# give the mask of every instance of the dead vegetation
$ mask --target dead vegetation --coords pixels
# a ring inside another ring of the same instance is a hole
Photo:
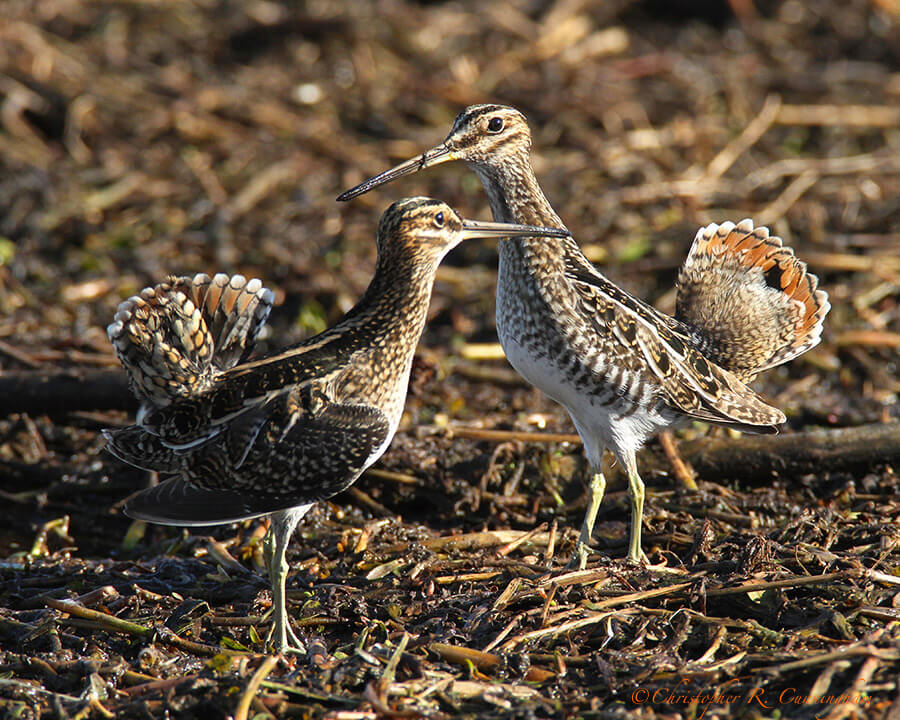
[[[900,8],[890,0],[695,3],[562,1],[554,3],[275,3],[8,0],[0,23],[0,280],[0,715],[13,718],[186,717],[561,717],[678,716],[900,717],[900,555],[897,550],[900,327]],[[646,569],[623,563],[628,509],[624,484],[612,467],[589,571],[565,570],[585,501],[582,451],[562,410],[522,383],[498,353],[492,320],[496,251],[484,243],[458,249],[441,270],[401,432],[380,464],[346,494],[316,508],[302,526],[292,551],[291,610],[310,650],[307,657],[267,658],[260,652],[270,600],[262,574],[259,522],[217,529],[208,536],[128,522],[118,508],[148,478],[104,454],[99,429],[127,422],[131,403],[103,332],[119,300],[170,273],[229,271],[262,278],[279,292],[266,347],[286,345],[333,322],[360,294],[372,269],[376,216],[400,194],[434,194],[477,218],[490,216],[479,184],[462,166],[422,175],[345,206],[332,202],[339,191],[441,139],[461,106],[490,99],[517,105],[533,122],[537,171],[548,195],[590,257],[631,290],[671,311],[675,272],[698,225],[748,216],[771,225],[817,273],[833,304],[822,347],[759,380],[759,386],[790,418],[780,438],[732,438],[698,426],[644,452]]]

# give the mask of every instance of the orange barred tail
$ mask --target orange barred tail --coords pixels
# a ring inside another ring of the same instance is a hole
[[[159,407],[165,406],[178,399],[203,392],[217,374],[237,364],[249,354],[272,306],[273,294],[256,279],[246,280],[243,276],[219,274],[212,278],[203,273],[192,277],[173,277],[122,302],[106,332],[129,376],[133,390],[140,399]]]
[[[750,219],[737,223],[711,224],[699,230],[678,277],[676,307],[676,318],[693,330],[702,353],[717,364],[748,380],[760,372],[784,363],[802,354],[819,343],[825,316],[830,308],[826,292],[818,289],[818,280],[778,237],[770,236],[767,227],[754,227]]]

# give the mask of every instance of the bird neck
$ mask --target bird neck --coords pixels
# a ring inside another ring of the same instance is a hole
[[[541,188],[533,171],[527,152],[523,151],[520,156],[498,165],[471,165],[481,180],[488,197],[495,221],[565,228],[565,226],[548,201]]]
[[[470,165],[481,180],[487,195],[495,221],[562,228],[566,227],[552,207],[543,192],[534,173],[527,150],[523,150],[520,154],[495,165]],[[558,274],[566,257],[579,258],[583,256],[574,238],[516,237],[500,242],[499,251],[502,275],[509,272],[518,273],[520,269],[527,273]]]
[[[395,340],[407,338],[414,346],[423,331],[432,290],[437,263],[424,258],[415,257],[406,247],[386,256],[379,256],[372,281],[356,308],[367,315],[366,319],[379,325],[383,333]]]

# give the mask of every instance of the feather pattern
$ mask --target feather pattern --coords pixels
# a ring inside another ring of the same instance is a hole
[[[134,426],[106,432],[109,452],[134,465],[178,476],[168,492],[148,490],[129,499],[125,512],[135,517],[180,525],[185,519],[184,510],[160,503],[162,497],[186,497],[190,489],[211,492],[193,523],[211,524],[268,513],[327,498],[345,489],[385,451],[400,421],[416,344],[424,328],[435,272],[444,254],[466,236],[498,236],[502,229],[466,222],[445,204],[426,198],[413,198],[393,204],[379,224],[377,270],[364,296],[337,325],[294,346],[254,359],[247,359],[272,306],[274,295],[257,280],[237,275],[173,277],[121,303],[108,333],[142,403]],[[241,494],[240,510],[232,493]],[[547,229],[531,228],[532,235]],[[213,491],[221,491],[221,503]]]

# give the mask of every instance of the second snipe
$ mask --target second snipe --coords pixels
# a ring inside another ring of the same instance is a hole
[[[786,416],[766,403],[747,384],[757,373],[793,359],[818,344],[829,303],[817,280],[780,240],[748,220],[701,228],[679,275],[675,318],[663,314],[610,282],[588,261],[572,237],[552,244],[533,238],[512,238],[500,243],[496,317],[498,336],[510,363],[525,378],[567,409],[584,444],[591,468],[590,497],[573,563],[585,568],[593,526],[606,487],[600,464],[604,448],[611,448],[628,475],[632,514],[628,558],[640,561],[644,484],[638,473],[635,455],[649,437],[682,421],[695,419],[757,433],[773,433]],[[453,160],[463,160],[478,175],[487,194],[495,220],[565,228],[536,180],[530,161],[531,133],[524,116],[515,108],[494,104],[470,106],[458,115],[444,142],[340,195],[345,201],[407,174]]]

